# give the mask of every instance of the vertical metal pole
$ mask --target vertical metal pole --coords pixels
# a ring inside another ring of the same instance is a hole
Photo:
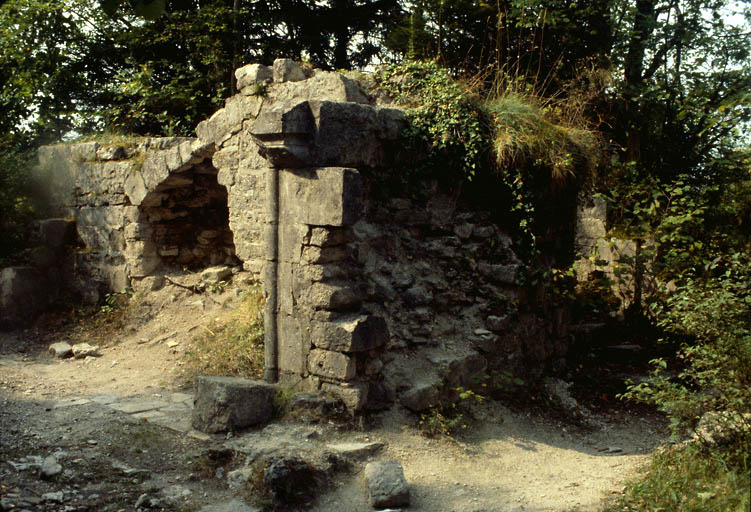
[[[264,236],[265,248],[264,285],[266,292],[266,299],[264,315],[264,335],[265,363],[264,380],[270,383],[276,383],[278,379],[278,339],[277,326],[278,304],[278,240],[279,218],[279,170],[271,167],[267,169],[266,191],[268,219]]]

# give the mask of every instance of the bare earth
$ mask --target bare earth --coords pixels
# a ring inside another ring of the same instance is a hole
[[[54,341],[92,341],[90,331],[46,328],[0,334],[0,501],[0,510],[133,510],[140,495],[161,496],[152,508],[170,510],[214,510],[206,507],[238,498],[239,492],[228,488],[224,471],[206,471],[206,452],[225,443],[225,436],[200,436],[188,431],[189,390],[180,389],[184,382],[182,361],[192,338],[212,319],[231,309],[237,300],[233,290],[200,296],[172,286],[137,300],[129,312],[128,326],[102,341],[101,356],[84,360],[58,360],[46,353],[46,347]],[[622,490],[624,482],[664,438],[662,422],[652,417],[638,417],[621,410],[594,418],[599,427],[586,429],[537,413],[514,412],[495,402],[477,405],[471,427],[456,439],[428,439],[416,429],[416,417],[396,410],[371,417],[365,430],[317,425],[319,442],[382,441],[386,447],[372,458],[401,460],[411,492],[413,511],[596,511],[607,497]],[[347,473],[339,473],[311,510],[335,512],[370,511],[360,463]],[[64,472],[48,481],[40,478],[32,456],[44,458],[54,453]],[[149,399],[163,403],[151,413],[129,413],[126,405]],[[225,510],[243,510],[237,502]],[[63,491],[61,501],[55,500],[54,492]]]

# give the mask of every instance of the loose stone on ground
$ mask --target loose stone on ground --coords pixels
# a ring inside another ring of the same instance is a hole
[[[410,502],[410,497],[409,488],[404,475],[401,463],[397,461],[385,461],[381,462],[371,462],[365,468],[364,474],[365,480],[370,496],[372,506],[377,509],[396,507],[409,506]]]

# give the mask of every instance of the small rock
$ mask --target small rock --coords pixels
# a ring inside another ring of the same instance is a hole
[[[201,279],[208,283],[217,283],[231,277],[232,273],[231,267],[227,266],[216,266],[207,268],[201,272]]]
[[[378,509],[409,506],[410,502],[410,497],[409,488],[404,475],[401,463],[397,461],[385,461],[381,462],[371,462],[365,468],[364,472],[365,480],[371,499],[371,504],[374,508]]]
[[[86,343],[80,343],[72,346],[72,352],[74,357],[78,359],[82,359],[88,357],[95,357],[99,356],[99,347],[90,345]]]
[[[62,491],[56,491],[58,492],[53,492],[42,494],[41,499],[46,502],[53,502],[62,503],[64,500],[64,496]]]
[[[41,478],[46,479],[50,479],[62,472],[62,466],[59,464],[54,456],[49,456],[44,459],[40,468],[40,474]]]
[[[73,351],[71,345],[65,342],[56,342],[49,346],[49,351],[54,357],[59,358],[67,358],[73,356]]]
[[[249,467],[246,467],[231,471],[227,475],[227,484],[230,488],[235,490],[242,489],[246,484],[252,478],[254,473],[253,469]]]

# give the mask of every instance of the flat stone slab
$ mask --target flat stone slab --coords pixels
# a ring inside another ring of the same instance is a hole
[[[371,504],[374,508],[379,509],[409,506],[410,502],[410,498],[409,487],[405,479],[401,463],[397,461],[384,461],[380,462],[371,462],[365,467],[364,474],[365,480],[371,499]]]
[[[348,443],[340,443],[328,445],[329,449],[337,454],[350,459],[356,459],[361,460],[376,454],[384,448],[384,443],[378,442],[352,442]]]
[[[115,403],[120,399],[114,395],[97,395],[92,397],[91,396],[91,401],[103,405],[109,405]]]
[[[201,508],[199,512],[260,512],[260,509],[252,507],[239,500],[234,500],[210,505]]]
[[[159,410],[152,410],[133,414],[132,417],[138,419],[149,421],[153,421],[161,419],[165,419],[169,416],[163,412]]]
[[[52,408],[56,409],[74,406],[78,406],[87,404],[91,402],[91,400],[84,398],[68,398],[70,399],[65,399],[58,402]]]
[[[108,406],[114,409],[128,414],[132,414],[149,411],[165,407],[170,404],[162,400],[148,399],[134,399],[134,400],[112,403]]]

